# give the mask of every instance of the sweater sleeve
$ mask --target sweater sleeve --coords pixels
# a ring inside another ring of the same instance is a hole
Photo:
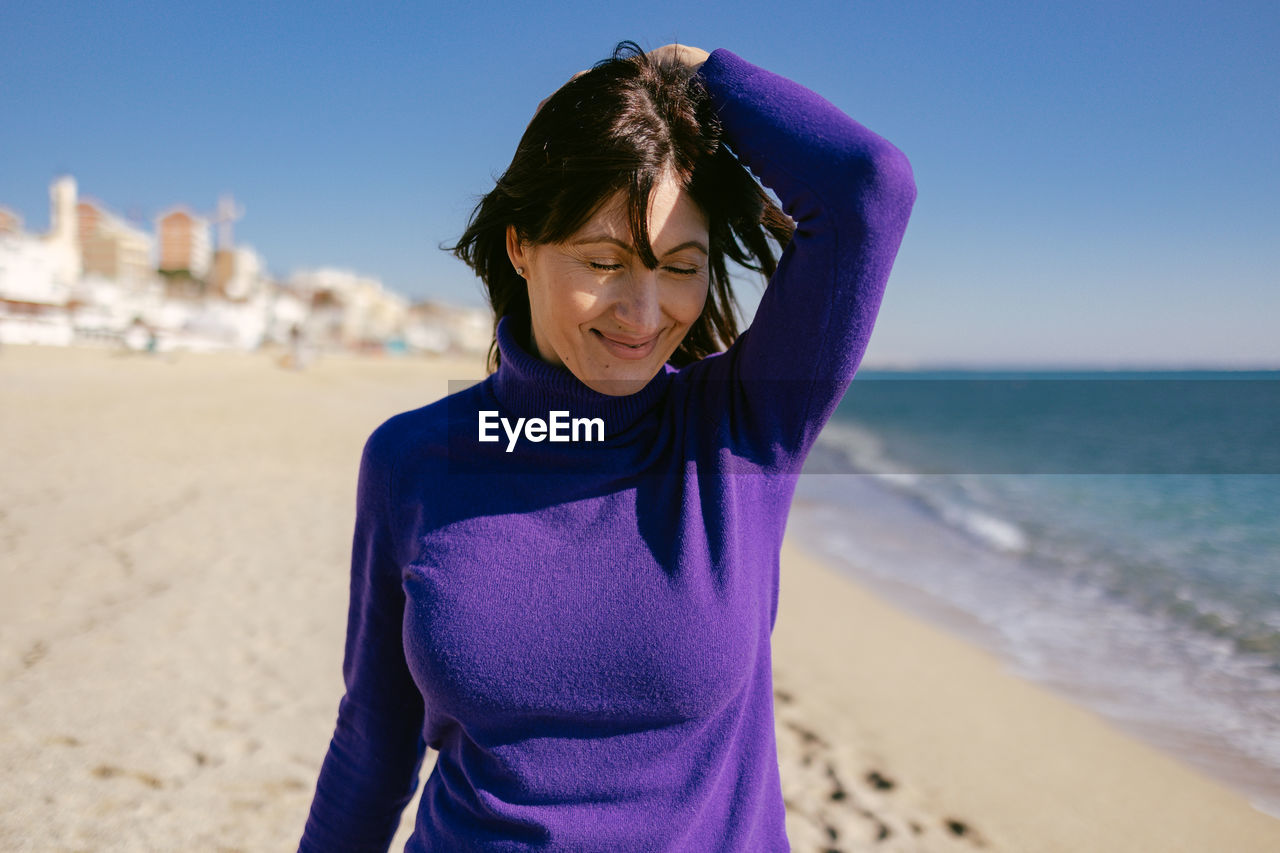
[[[299,851],[387,851],[399,823],[401,812],[415,791],[424,751],[424,701],[411,677],[403,649],[402,624],[405,601],[392,533],[390,493],[394,454],[386,424],[367,441],[360,466],[351,574],[350,597],[343,669],[346,691],[339,704],[336,728],[321,770]]]
[[[885,286],[917,192],[909,162],[899,150],[808,89],[747,62],[721,48],[712,53],[699,72],[720,117],[727,142],[739,159],[778,197],[797,229],[764,293],[753,322],[719,361],[731,384],[731,411],[748,443],[771,465],[788,465],[801,460],[844,395],[866,349]]]

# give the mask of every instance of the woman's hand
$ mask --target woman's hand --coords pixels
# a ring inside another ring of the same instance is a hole
[[[663,62],[673,62],[686,65],[693,71],[697,71],[709,56],[708,51],[695,47],[674,43],[648,51],[647,56],[656,61]]]

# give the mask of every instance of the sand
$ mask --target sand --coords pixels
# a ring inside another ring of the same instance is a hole
[[[169,360],[92,350],[9,346],[0,353],[0,581],[0,770],[0,849],[18,851],[295,850],[341,696],[341,664],[356,467],[364,438],[385,417],[439,397],[450,379],[480,378],[478,362],[327,356],[302,372],[281,369],[269,354],[185,355]],[[1096,717],[1006,672],[999,662],[964,642],[886,605],[790,543],[784,554],[780,614],[774,636],[777,727],[790,839],[795,850],[1256,851],[1280,849],[1280,822],[1255,811],[1239,796],[1114,730]],[[410,821],[406,817],[392,850],[402,849]]]

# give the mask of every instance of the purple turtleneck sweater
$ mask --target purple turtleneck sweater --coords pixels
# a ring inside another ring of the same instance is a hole
[[[344,670],[346,688],[300,849],[312,851],[385,851],[414,788],[426,746],[440,751],[422,794],[408,851],[788,851],[774,730],[770,640],[778,603],[779,551],[800,464],[849,384],[862,355],[916,194],[909,163],[899,151],[810,91],[718,49],[700,69],[735,154],[777,195],[798,226],[750,326],[728,350],[678,370],[667,365],[641,392],[621,398],[602,395],[522,349],[506,320],[497,329],[502,366],[486,380],[426,407],[396,416],[378,428],[365,446],[360,472]],[[552,410],[604,421],[604,441],[592,442],[479,442],[479,412],[546,419]]]

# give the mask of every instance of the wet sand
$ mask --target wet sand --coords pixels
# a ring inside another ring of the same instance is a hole
[[[341,696],[341,664],[356,467],[364,438],[385,417],[442,396],[450,379],[480,378],[478,362],[328,357],[301,372],[284,370],[268,354],[185,355],[169,360],[91,350],[9,346],[0,355],[0,573],[5,594],[0,597],[0,850],[290,850],[296,847]],[[1094,716],[1012,676],[984,652],[880,602],[791,543],[784,553],[781,603],[774,641],[778,746],[793,850],[1256,851],[1280,849],[1280,822],[1254,811],[1242,798],[1110,728]],[[402,849],[410,821],[406,816],[393,850]]]

